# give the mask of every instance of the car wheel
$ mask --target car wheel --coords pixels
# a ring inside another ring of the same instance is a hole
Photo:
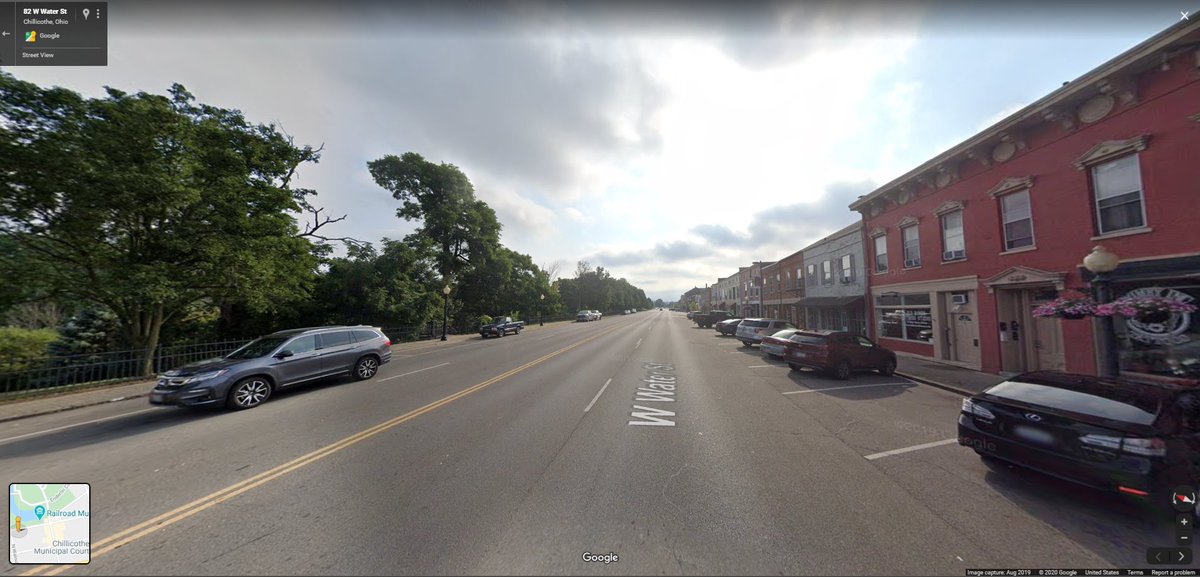
[[[505,330],[497,330],[496,332],[496,336],[502,338],[505,336],[506,332]]]
[[[797,365],[793,363],[788,363],[788,365],[791,371],[800,371],[800,367]]]
[[[889,359],[885,361],[884,366],[879,369],[879,373],[884,376],[891,376],[894,374],[896,367],[896,361],[893,359]]]
[[[487,339],[488,337],[489,336],[485,333],[481,333],[481,338],[483,339]]]
[[[522,329],[519,327],[515,329],[515,334],[519,335]]]
[[[836,362],[833,367],[833,376],[839,380],[846,380],[850,378],[851,374],[851,367],[849,362],[843,359]]]
[[[378,360],[372,356],[364,356],[357,361],[353,371],[353,375],[356,380],[366,380],[371,378],[377,373],[379,366]]]
[[[266,401],[271,395],[272,387],[269,381],[261,377],[250,377],[237,382],[230,390],[227,401],[227,407],[236,410],[240,410],[252,408]]]

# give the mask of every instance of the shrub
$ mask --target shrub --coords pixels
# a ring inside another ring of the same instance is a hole
[[[54,329],[28,329],[13,327],[0,327],[0,370],[11,371],[29,368],[29,364],[36,364],[47,355],[47,347],[60,337]]]

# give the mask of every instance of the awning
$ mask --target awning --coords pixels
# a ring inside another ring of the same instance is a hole
[[[850,296],[846,297],[807,297],[800,300],[794,304],[801,306],[816,307],[841,307],[849,305],[862,300],[864,296]]]

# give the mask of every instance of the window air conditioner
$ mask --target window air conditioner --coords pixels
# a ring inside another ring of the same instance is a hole
[[[965,258],[965,250],[952,250],[948,251],[943,251],[943,260],[948,261],[957,260]]]
[[[921,262],[920,259],[909,259],[904,261],[904,268],[912,268],[919,267]]]

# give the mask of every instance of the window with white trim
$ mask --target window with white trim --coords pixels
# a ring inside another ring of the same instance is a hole
[[[833,260],[826,260],[822,262],[822,284],[833,284]]]
[[[1144,206],[1138,154],[1132,154],[1091,168],[1097,227],[1098,231],[1101,235],[1145,226]]]
[[[853,261],[853,254],[847,254],[840,258],[841,272],[841,277],[843,281],[849,283],[855,280]]]
[[[919,229],[917,225],[912,225],[901,228],[901,233],[903,245],[904,267],[909,269],[921,266],[919,240]]]
[[[943,251],[943,261],[954,261],[966,258],[963,219],[963,210],[956,210],[945,214],[940,217],[942,229]]]
[[[874,238],[874,246],[875,272],[880,273],[886,272],[888,269],[887,254],[886,235],[881,235]]]
[[[1034,245],[1034,240],[1029,191],[1029,189],[1000,196],[1000,204],[1004,238],[1004,250],[1011,250]]]
[[[817,270],[815,264],[807,264],[807,273],[806,277],[807,281],[807,286],[817,286]]]

